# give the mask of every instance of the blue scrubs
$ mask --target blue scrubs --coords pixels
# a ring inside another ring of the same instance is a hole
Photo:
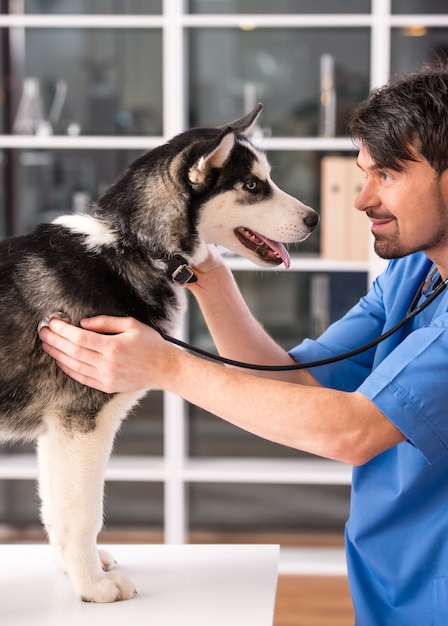
[[[372,401],[404,434],[407,440],[353,470],[350,516],[346,528],[346,545],[349,579],[357,626],[448,626],[448,288],[425,310],[396,333],[375,348],[350,360],[313,369],[312,373],[324,386],[347,391],[359,391]],[[289,353],[300,362],[312,361],[348,351],[366,343],[391,328],[403,318],[418,288],[431,273],[432,264],[423,253],[418,253],[390,262],[385,272],[378,277],[368,294],[345,316],[333,325],[316,341],[306,340]],[[421,302],[430,294],[433,284],[422,295]]]

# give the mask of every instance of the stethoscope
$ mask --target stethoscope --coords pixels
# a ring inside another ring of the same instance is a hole
[[[247,369],[262,371],[286,371],[306,369],[327,365],[347,359],[351,358],[374,347],[385,340],[400,329],[410,320],[419,314],[431,304],[448,286],[448,278],[437,283],[426,299],[418,307],[417,305],[423,293],[428,287],[436,269],[421,284],[411,302],[405,316],[393,327],[375,339],[351,351],[325,359],[303,363],[296,363],[289,365],[263,365],[246,363],[234,360],[214,354],[193,346],[183,341],[160,332],[164,339],[178,346],[211,360],[236,367]]]

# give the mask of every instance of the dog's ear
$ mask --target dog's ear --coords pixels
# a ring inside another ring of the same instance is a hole
[[[237,135],[242,135],[247,136],[255,125],[263,107],[260,102],[252,111],[243,117],[223,127],[217,143],[205,154],[200,157],[189,170],[188,175],[189,180],[194,189],[198,189],[205,184],[211,168],[217,169],[221,168],[227,160],[234,145]]]
[[[229,125],[237,134],[241,134],[246,136],[250,134],[251,131],[256,123],[261,112],[263,108],[263,104],[258,103],[252,111],[240,119],[233,121]]]
[[[228,158],[235,143],[235,133],[233,127],[228,127],[220,136],[216,145],[205,154],[198,159],[189,170],[188,175],[189,180],[193,188],[198,189],[205,184],[208,176],[211,169],[221,169]]]

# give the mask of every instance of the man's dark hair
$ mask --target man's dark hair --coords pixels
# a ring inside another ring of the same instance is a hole
[[[406,161],[416,161],[420,155],[427,160],[439,176],[448,168],[448,64],[423,68],[419,71],[405,76],[395,78],[383,87],[373,90],[367,99],[355,108],[349,121],[348,127],[353,138],[358,142],[362,142],[373,160],[378,167],[400,171],[404,169]]]

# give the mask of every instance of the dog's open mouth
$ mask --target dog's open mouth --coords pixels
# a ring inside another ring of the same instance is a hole
[[[279,265],[283,262],[286,268],[289,268],[290,264],[290,257],[288,252],[282,243],[276,242],[256,233],[245,227],[237,227],[234,231],[237,238],[244,246],[257,254],[260,259],[273,265]]]

